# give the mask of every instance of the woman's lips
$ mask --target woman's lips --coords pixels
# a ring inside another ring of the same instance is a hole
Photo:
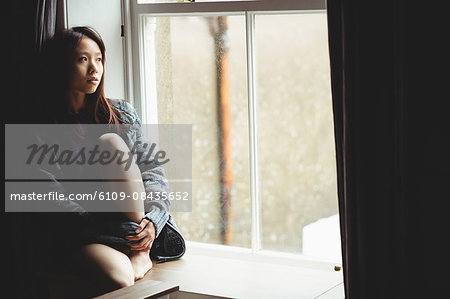
[[[88,82],[94,84],[96,84],[100,81],[96,78],[91,78],[87,80]]]

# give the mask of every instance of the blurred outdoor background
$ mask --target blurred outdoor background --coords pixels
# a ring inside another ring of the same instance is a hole
[[[302,13],[304,14],[257,15],[255,20],[256,94],[257,103],[259,191],[261,202],[261,237],[263,249],[311,255],[318,254],[325,258],[336,259],[340,251],[339,244],[338,208],[334,140],[326,18],[326,13]],[[173,216],[186,240],[251,248],[251,214],[247,74],[246,31],[244,15],[216,17],[146,17],[145,35],[148,65],[155,68],[155,77],[147,82],[147,87],[156,97],[159,124],[192,124],[192,212],[174,212]],[[321,248],[326,252],[319,254]]]

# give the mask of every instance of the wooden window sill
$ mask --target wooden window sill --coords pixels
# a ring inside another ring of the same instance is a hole
[[[179,260],[158,264],[154,263],[153,267],[142,280],[155,280],[179,286],[179,291],[171,294],[168,298],[189,298],[188,294],[204,295],[205,298],[223,297],[228,298],[279,298],[283,297],[310,298],[319,298],[328,291],[338,286],[342,287],[342,271],[336,272],[333,264],[320,262],[308,261],[283,260],[289,262],[283,262],[275,256],[266,256],[255,258],[250,258],[256,256],[246,253],[245,249],[239,254],[239,249],[234,252],[193,248],[188,246],[186,254]]]

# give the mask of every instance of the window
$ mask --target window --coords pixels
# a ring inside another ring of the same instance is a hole
[[[149,1],[139,0],[130,6],[133,57],[135,106],[140,109],[144,123],[176,124],[181,123],[192,123],[192,193],[193,209],[191,213],[174,213],[174,217],[188,241],[222,244],[248,248],[255,252],[263,250],[311,255],[336,262],[340,260],[339,226],[337,218],[337,192],[325,1],[197,1],[191,4],[164,0]]]

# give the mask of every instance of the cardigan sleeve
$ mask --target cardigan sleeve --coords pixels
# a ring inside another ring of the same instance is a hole
[[[141,122],[135,110],[129,103],[122,101],[121,102],[126,113],[132,116],[133,128],[134,133],[131,141],[130,148],[134,148],[137,156],[148,158],[146,163],[138,163],[147,197],[154,198],[160,198],[155,194],[157,193],[161,194],[169,191],[169,185],[165,175],[164,168],[154,162],[154,154],[149,155],[148,151],[152,147],[143,145],[150,145],[142,133],[142,126]],[[146,218],[154,223],[156,230],[156,237],[158,237],[169,218],[170,202],[169,200],[152,200],[148,199],[144,201],[145,209],[145,218]]]

